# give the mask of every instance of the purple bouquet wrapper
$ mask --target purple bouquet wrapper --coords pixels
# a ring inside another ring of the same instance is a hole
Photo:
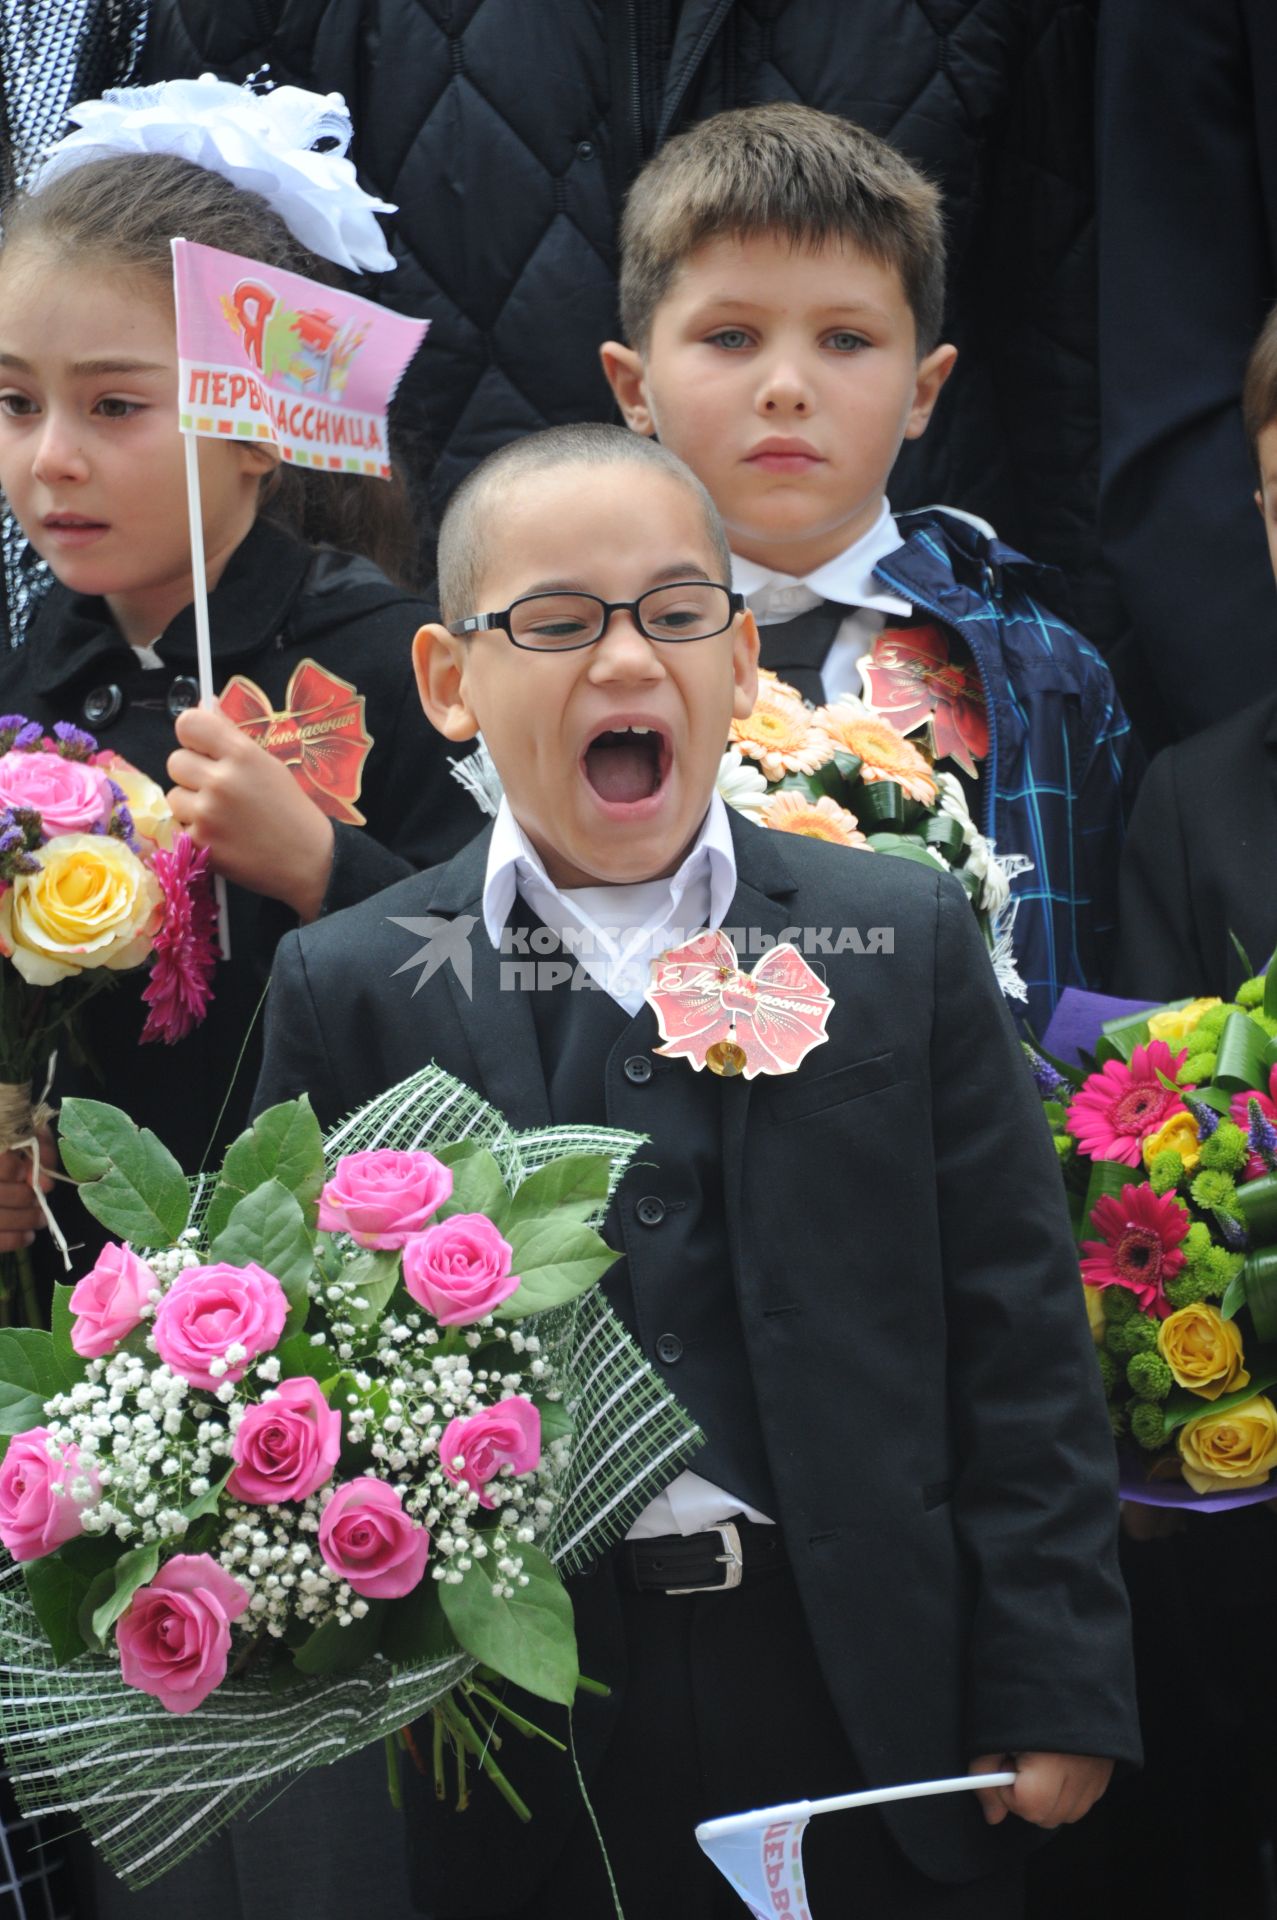
[[[1107,1021],[1154,1008],[1163,1003],[1116,997],[1071,987],[1064,990],[1042,1038],[1042,1043],[1047,1052],[1073,1066],[1080,1066],[1082,1052],[1093,1054],[1100,1038],[1102,1025]]]
[[[1122,1499],[1144,1506],[1190,1510],[1203,1513],[1223,1512],[1277,1498],[1277,1485],[1271,1480],[1264,1486],[1214,1495],[1198,1495],[1182,1480],[1149,1480],[1139,1459],[1127,1448],[1119,1447],[1119,1491]]]

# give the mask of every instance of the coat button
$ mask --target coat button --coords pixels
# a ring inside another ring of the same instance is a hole
[[[624,1064],[624,1072],[627,1080],[636,1085],[646,1084],[652,1078],[653,1066],[650,1058],[644,1055],[636,1055],[627,1059]]]
[[[674,1333],[665,1333],[658,1337],[656,1344],[656,1353],[659,1360],[666,1365],[677,1364],[683,1353],[683,1343]]]
[[[584,160],[592,158],[595,150],[593,143],[588,140],[582,140],[577,144],[576,151],[578,157]]]
[[[665,1203],[657,1196],[643,1196],[637,1203],[636,1212],[639,1222],[645,1226],[654,1228],[663,1221],[666,1211]]]
[[[197,681],[189,676],[180,676],[171,683],[166,696],[166,709],[170,717],[174,718],[197,705],[199,700],[199,687]]]
[[[85,697],[82,704],[83,717],[91,727],[100,728],[111,724],[120,714],[124,705],[124,694],[118,685],[109,684],[93,688]]]

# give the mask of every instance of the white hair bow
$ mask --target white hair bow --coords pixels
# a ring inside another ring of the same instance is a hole
[[[68,110],[78,129],[48,148],[33,183],[33,191],[68,170],[92,160],[125,153],[170,153],[200,165],[263,197],[308,249],[348,269],[381,272],[396,266],[374,214],[397,210],[360,188],[353,163],[345,157],[353,132],[345,100],[338,92],[324,96],[288,85],[260,95],[205,73],[197,80],[176,80],[138,88],[116,88]],[[316,140],[334,140],[338,145],[323,152],[311,151]]]

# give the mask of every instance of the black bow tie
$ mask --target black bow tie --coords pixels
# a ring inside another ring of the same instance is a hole
[[[806,699],[819,706],[825,701],[822,669],[837,632],[850,609],[842,603],[823,601],[789,620],[776,623],[760,624],[760,665],[795,687]]]

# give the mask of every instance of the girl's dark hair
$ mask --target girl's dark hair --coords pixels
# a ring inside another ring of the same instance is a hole
[[[2,213],[5,247],[30,242],[77,265],[98,260],[117,270],[144,274],[171,290],[171,238],[181,237],[341,288],[350,288],[350,276],[307,249],[262,197],[176,155],[124,154],[87,162],[10,201]],[[329,545],[367,556],[400,585],[419,586],[422,578],[417,520],[420,512],[397,465],[389,483],[348,475],[316,475],[282,464],[262,486],[262,513],[314,545]]]

